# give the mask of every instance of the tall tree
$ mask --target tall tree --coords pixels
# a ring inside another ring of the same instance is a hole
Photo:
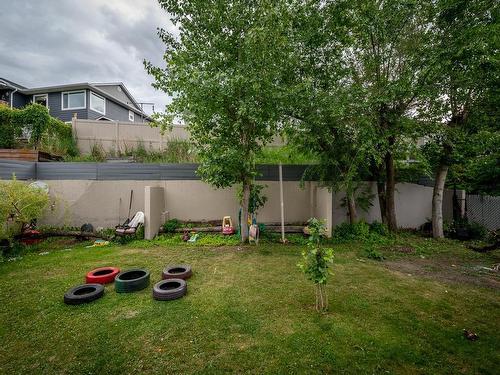
[[[372,156],[371,163],[372,175],[377,181],[378,195],[381,211],[382,221],[386,223],[391,231],[397,229],[395,209],[395,157],[404,151],[405,146],[415,134],[412,122],[406,120],[414,114],[418,100],[428,87],[434,67],[427,50],[432,40],[429,28],[430,10],[430,2],[423,2],[415,0],[361,0],[347,3],[351,5],[348,15],[351,20],[350,34],[352,38],[351,44],[344,52],[344,59],[349,63],[352,73],[351,81],[364,90],[364,104],[369,110],[375,136],[377,153]]]
[[[241,202],[242,217],[241,224],[241,238],[244,243],[248,237],[247,219],[251,186],[256,175],[255,157],[262,147],[271,141],[276,132],[281,114],[282,87],[280,83],[289,52],[287,48],[288,10],[285,2],[269,0],[159,0],[160,5],[172,16],[172,21],[178,28],[179,36],[161,29],[159,35],[166,45],[165,67],[156,67],[146,62],[146,68],[155,78],[154,86],[172,96],[172,102],[166,108],[166,115],[171,118],[180,116],[187,124],[200,159],[199,173],[203,180],[218,188],[241,184],[243,192]]]
[[[362,90],[350,78],[349,66],[342,58],[351,41],[349,35],[350,21],[348,17],[349,5],[345,2],[330,2],[325,4],[315,1],[303,1],[294,5],[294,20],[291,40],[294,46],[295,64],[288,83],[290,87],[287,114],[289,125],[286,130],[287,138],[298,150],[315,156],[318,161],[306,171],[323,185],[335,191],[345,191],[350,223],[357,221],[357,211],[354,196],[361,178],[360,172],[366,158],[370,156],[373,136],[367,133],[372,130],[367,125],[368,114],[363,106]]]
[[[442,0],[437,2],[437,15],[434,25],[436,40],[434,52],[438,63],[439,73],[435,82],[435,90],[428,105],[431,111],[436,116],[437,128],[431,138],[435,146],[437,157],[432,207],[433,237],[440,238],[444,236],[442,206],[444,188],[449,169],[472,156],[470,142],[479,138],[475,136],[482,126],[480,122],[488,123],[484,120],[492,115],[483,111],[491,106],[491,98],[497,98],[500,67],[497,56],[499,45],[498,2],[491,0]]]

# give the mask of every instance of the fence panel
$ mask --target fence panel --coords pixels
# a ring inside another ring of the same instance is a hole
[[[469,221],[477,222],[490,230],[495,230],[500,228],[500,196],[474,195],[468,194],[466,198],[466,203],[467,217]]]

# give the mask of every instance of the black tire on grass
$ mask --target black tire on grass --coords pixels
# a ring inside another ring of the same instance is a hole
[[[162,278],[165,279],[182,279],[186,280],[192,276],[192,270],[190,265],[182,264],[178,265],[172,265],[165,267],[162,273]]]
[[[84,284],[76,286],[70,289],[65,293],[64,298],[64,303],[71,305],[76,305],[91,302],[97,299],[102,297],[104,294],[104,286],[100,284]]]
[[[161,301],[177,299],[182,297],[186,294],[187,290],[187,284],[185,280],[181,279],[167,279],[159,282],[154,285],[153,290],[153,298],[157,300],[163,300]]]
[[[136,268],[123,271],[118,274],[115,279],[115,291],[119,293],[127,293],[137,291],[144,289],[149,286],[150,282],[150,271],[143,269]]]

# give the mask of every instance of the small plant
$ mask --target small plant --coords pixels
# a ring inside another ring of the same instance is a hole
[[[181,225],[180,221],[179,220],[174,218],[169,220],[164,223],[163,228],[165,233],[174,233]]]
[[[99,162],[105,161],[106,159],[106,154],[103,147],[100,143],[93,143],[91,146],[90,153],[92,160]]]
[[[312,217],[308,222],[310,234],[306,249],[304,249],[302,253],[303,261],[297,265],[314,284],[315,288],[316,300],[315,307],[318,312],[322,312],[328,310],[328,300],[325,288],[328,276],[328,265],[333,262],[333,249],[329,248],[325,248],[321,246],[321,241],[326,229],[325,222]]]
[[[366,256],[371,259],[379,261],[383,261],[385,259],[384,257],[379,251],[375,250],[374,246],[371,244],[370,244],[366,247],[365,248]]]
[[[15,175],[11,181],[0,181],[0,239],[6,239],[10,243],[16,234],[20,233],[28,225],[34,220],[40,218],[49,203],[49,196],[45,191],[16,180]]]

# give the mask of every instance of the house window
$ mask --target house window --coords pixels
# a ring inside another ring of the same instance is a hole
[[[62,110],[85,109],[86,107],[86,98],[85,91],[75,91],[71,92],[62,92]]]
[[[102,97],[92,92],[90,94],[90,109],[94,111],[103,114],[107,113],[106,112],[106,105],[105,98]]]
[[[128,115],[129,121],[134,122],[135,118],[135,116],[134,112],[129,110],[129,114]]]
[[[48,108],[48,94],[36,94],[38,95],[33,95],[33,103],[36,103],[44,106]]]

